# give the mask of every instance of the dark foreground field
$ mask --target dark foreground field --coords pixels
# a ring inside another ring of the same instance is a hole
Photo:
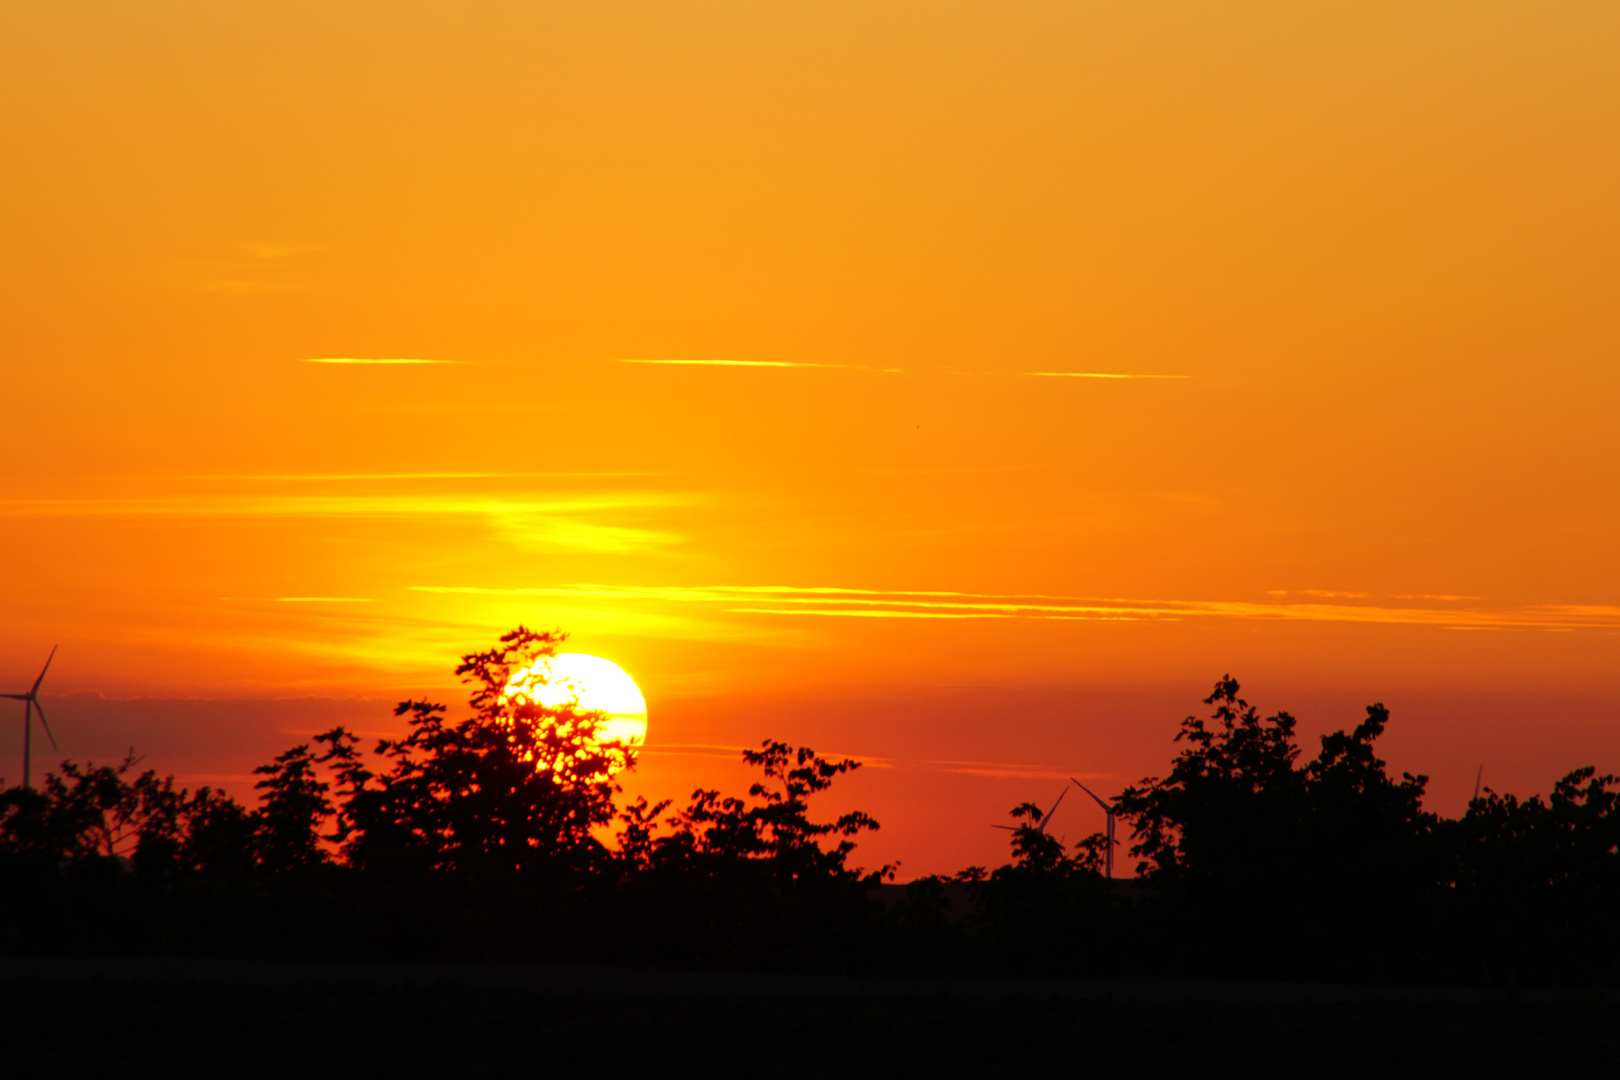
[[[1268,1071],[1318,1076],[1502,1074],[1509,1071],[1602,1074],[1620,1050],[1620,997],[1579,992],[1475,993],[1178,981],[853,980],[510,967],[385,967],[157,962],[0,961],[0,1023],[8,1066],[71,1073],[117,1071],[265,1076],[363,1073],[577,1076],[642,1072],[655,1076],[830,1077],[921,1074],[1008,1076],[1058,1070],[1060,1075],[1205,1076]]]

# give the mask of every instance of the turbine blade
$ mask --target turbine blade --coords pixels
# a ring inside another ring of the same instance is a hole
[[[43,728],[49,740],[54,751],[59,753],[59,748],[50,727],[44,711],[41,705],[37,700],[32,700],[33,709],[37,712]]]
[[[1071,782],[1073,783],[1092,798],[1100,806],[1106,811],[1112,813],[1112,807],[1075,778],[1071,777]]]
[[[992,824],[991,828],[1001,829],[1009,831],[1017,831],[1017,827],[998,824]]]
[[[1052,815],[1061,803],[1069,788],[1065,787],[1062,791],[1050,810],[1046,813],[1041,822],[1039,828],[1039,832],[1045,833],[1050,823]]]
[[[53,647],[45,665],[33,686],[31,693],[36,694],[45,677],[50,665],[59,646],[53,646]]]
[[[31,695],[27,694],[0,694],[0,698],[19,700],[31,700]]]

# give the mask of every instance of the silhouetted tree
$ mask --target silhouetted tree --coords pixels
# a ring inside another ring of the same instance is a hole
[[[1485,795],[1472,801],[1466,816],[1445,826],[1453,856],[1448,880],[1460,890],[1506,898],[1559,893],[1573,895],[1611,891],[1620,886],[1620,799],[1614,775],[1598,775],[1593,767],[1577,769],[1559,780],[1547,800],[1535,796],[1522,800],[1486,789]]]
[[[1265,718],[1238,696],[1239,684],[1227,675],[1205,701],[1216,706],[1210,722],[1189,715],[1176,739],[1188,743],[1164,779],[1151,778],[1122,792],[1116,801],[1120,817],[1132,823],[1140,870],[1155,887],[1249,897],[1308,888],[1342,888],[1375,879],[1385,886],[1416,873],[1422,840],[1434,820],[1420,808],[1426,778],[1408,775],[1393,781],[1371,747],[1387,725],[1388,711],[1381,705],[1368,706],[1366,720],[1349,733],[1323,735],[1321,753],[1303,768],[1296,767],[1295,719],[1284,711]]]
[[[688,805],[672,818],[659,819],[667,805],[638,801],[620,814],[620,905],[632,909],[640,947],[669,962],[726,963],[783,963],[817,968],[850,964],[871,941],[879,913],[869,890],[894,872],[888,865],[869,872],[849,866],[856,835],[879,826],[870,816],[856,810],[823,822],[811,818],[811,798],[826,791],[837,777],[859,767],[855,760],[829,761],[811,751],[767,739],[758,750],[743,751],[744,762],[761,769],[765,777],[750,786],[747,797],[727,796],[714,789],[695,790]]]
[[[613,820],[618,785],[612,774],[634,763],[630,746],[598,738],[605,716],[568,704],[552,707],[512,699],[505,691],[515,671],[553,654],[564,635],[532,632],[521,627],[503,636],[499,648],[466,656],[457,671],[471,686],[472,717],[451,723],[442,705],[423,701],[402,702],[395,713],[409,718],[409,734],[377,743],[375,770],[358,750],[356,737],[339,727],[318,737],[327,750],[319,760],[334,769],[340,796],[334,838],[352,866],[401,872],[448,871],[494,874],[543,870],[553,873],[581,872],[601,863],[608,852],[592,832]]]
[[[79,846],[77,831],[55,812],[52,800],[44,791],[15,785],[0,792],[0,854],[10,872],[15,873],[24,868],[54,868]]]
[[[1228,675],[1206,700],[1213,715],[1183,720],[1169,773],[1131,786],[1115,800],[1139,858],[1137,882],[1104,881],[1101,833],[1067,846],[1029,802],[1013,808],[1009,862],[892,888],[893,867],[852,867],[857,838],[878,824],[859,810],[822,819],[813,802],[859,764],[768,740],[742,757],[761,774],[742,797],[699,788],[682,810],[643,798],[618,811],[616,772],[635,763],[631,747],[600,741],[602,715],[567,706],[543,707],[507,691],[516,673],[553,653],[562,636],[516,629],[490,651],[466,655],[457,671],[470,685],[471,715],[453,722],[442,704],[408,700],[397,708],[409,731],[363,752],[359,737],[338,727],[258,768],[256,809],[206,787],[191,794],[129,757],[115,766],[65,764],[36,790],[0,790],[0,947],[167,948],[319,955],[448,955],[851,970],[888,964],[924,971],[1170,972],[1551,982],[1620,980],[1620,780],[1587,767],[1568,774],[1544,800],[1485,792],[1460,820],[1443,821],[1423,809],[1424,777],[1392,774],[1374,751],[1390,713],[1375,703],[1355,728],[1322,736],[1316,757],[1303,759],[1287,712],[1262,718]]]
[[[261,870],[259,816],[250,812],[223,792],[204,786],[184,800],[178,815],[178,843],[174,851],[176,869],[182,875],[222,885],[240,884],[249,880]],[[137,857],[138,871],[147,842],[144,836]]]
[[[847,859],[856,846],[853,838],[862,831],[878,829],[878,823],[864,812],[851,811],[830,822],[813,822],[809,816],[809,797],[828,789],[836,777],[860,767],[860,763],[850,759],[834,762],[816,756],[811,749],[768,740],[757,750],[743,751],[743,762],[761,768],[766,779],[751,785],[749,795],[753,802],[711,789],[699,789],[675,821],[673,833],[665,839],[661,851],[723,862],[743,862],[763,866],[783,887],[802,881],[879,879],[888,872],[887,866],[869,875],[847,867]],[[838,838],[829,845],[822,844],[822,838]]]
[[[175,790],[173,777],[161,777],[152,769],[129,778],[139,759],[132,753],[117,765],[97,766],[64,761],[59,772],[47,774],[39,790],[12,788],[0,793],[0,850],[33,856],[47,864],[66,866],[94,858],[122,863],[138,858],[142,846],[162,847],[165,841],[178,839],[182,831],[177,817],[185,803],[185,792]]]
[[[1023,970],[1067,970],[1079,965],[1081,970],[1096,971],[1111,968],[1118,929],[1112,925],[1118,913],[1107,911],[1112,901],[1101,872],[1105,838],[1097,833],[1078,841],[1071,853],[1057,836],[1041,828],[1045,816],[1037,805],[1025,801],[1009,812],[1017,824],[1011,832],[1012,861],[987,873],[976,867],[957,877],[973,897],[981,945],[996,966],[1011,966]]]
[[[1191,887],[1210,882],[1248,883],[1272,875],[1280,853],[1296,847],[1304,777],[1293,765],[1299,753],[1293,738],[1295,720],[1285,712],[1262,720],[1256,710],[1238,697],[1239,684],[1227,675],[1204,702],[1215,705],[1213,729],[1202,717],[1185,717],[1175,741],[1190,744],[1176,758],[1167,778],[1151,778],[1122,792],[1115,801],[1119,817],[1131,823],[1136,840],[1131,852],[1144,858],[1137,869],[1160,888]]]
[[[254,785],[261,793],[261,807],[254,816],[257,854],[264,867],[274,874],[301,869],[325,862],[328,857],[321,845],[320,828],[334,810],[328,795],[331,785],[318,775],[316,759],[308,744],[301,744],[279,755],[273,763],[257,767],[254,773],[266,777]]]
[[[1435,818],[1421,808],[1426,778],[1407,774],[1394,781],[1372,748],[1389,721],[1385,707],[1374,704],[1354,731],[1323,735],[1318,756],[1299,768],[1294,718],[1283,712],[1264,718],[1238,695],[1239,685],[1229,675],[1218,682],[1206,703],[1216,706],[1210,722],[1189,715],[1176,739],[1187,744],[1164,779],[1152,778],[1123,791],[1116,800],[1120,817],[1132,824],[1139,873],[1172,918],[1211,928],[1211,933],[1189,940],[1188,961],[1222,968],[1279,971],[1309,966],[1326,975],[1332,964],[1398,963],[1398,954],[1419,944],[1438,892],[1437,851],[1432,834]]]

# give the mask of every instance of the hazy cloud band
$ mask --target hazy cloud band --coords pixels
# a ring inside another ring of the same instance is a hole
[[[723,606],[729,613],[772,616],[913,619],[1007,619],[1081,621],[1169,621],[1194,618],[1413,625],[1452,629],[1500,629],[1541,630],[1620,629],[1620,607],[1600,605],[1425,606],[1360,603],[1219,601],[1215,600],[1144,600],[1125,598],[1079,598],[962,593],[936,590],[889,592],[831,587],[754,586],[656,587],[577,584],[566,586],[505,589],[464,586],[413,586],[413,590],[432,593],[550,597],[573,600],[696,603]]]

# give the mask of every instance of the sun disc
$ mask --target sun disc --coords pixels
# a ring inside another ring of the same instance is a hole
[[[607,715],[597,737],[604,742],[619,742],[635,746],[644,743],[647,729],[647,709],[644,697],[632,678],[616,663],[591,654],[562,653],[555,656],[538,658],[531,666],[513,671],[502,694],[502,700],[518,704],[531,703],[546,708],[574,707],[583,711],[599,711]]]

